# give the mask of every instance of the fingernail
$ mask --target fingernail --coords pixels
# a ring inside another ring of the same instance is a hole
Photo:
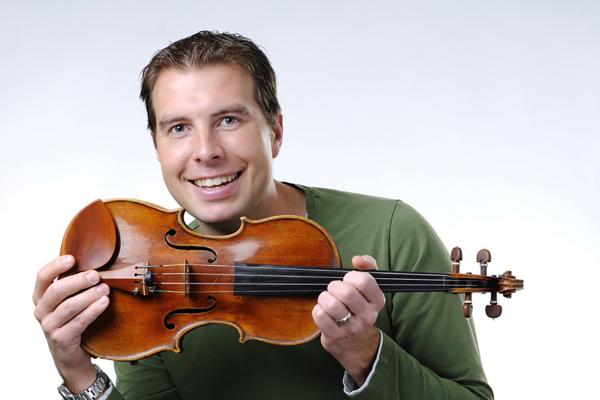
[[[108,304],[109,300],[108,297],[104,296],[99,299],[99,304],[103,306],[107,304]]]
[[[91,271],[86,274],[86,279],[87,279],[89,283],[96,283],[99,281],[99,277],[96,271]]]
[[[70,255],[66,255],[62,257],[60,261],[64,266],[68,266],[72,265],[73,261],[73,257]]]
[[[97,292],[101,294],[107,294],[109,291],[109,287],[105,284],[101,284],[96,287]]]
[[[372,256],[368,255],[363,255],[362,257],[364,261],[369,262],[376,264],[376,261]]]

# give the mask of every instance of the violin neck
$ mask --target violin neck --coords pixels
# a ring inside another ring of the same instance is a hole
[[[346,269],[339,269],[299,267],[290,267],[263,265],[235,265],[234,293],[241,295],[310,295],[317,294],[327,289],[327,285],[332,281],[343,279],[344,275],[351,271]],[[478,275],[417,272],[383,271],[367,271],[374,277],[382,291],[390,293],[403,292],[438,292],[457,293],[497,291],[498,283],[498,278]]]

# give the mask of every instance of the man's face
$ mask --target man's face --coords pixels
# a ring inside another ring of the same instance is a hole
[[[156,150],[165,182],[171,194],[179,204],[195,217],[218,231],[229,230],[238,226],[240,216],[260,219],[269,215],[270,203],[275,196],[275,189],[272,177],[272,159],[277,156],[281,143],[282,133],[280,116],[277,127],[273,128],[267,123],[254,97],[254,83],[250,75],[238,66],[226,64],[220,64],[199,69],[180,70],[170,69],[161,72],[152,92],[153,105],[156,117]]]

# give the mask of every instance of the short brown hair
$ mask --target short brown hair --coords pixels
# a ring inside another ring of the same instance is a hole
[[[161,71],[171,68],[184,70],[218,64],[234,64],[239,66],[251,75],[254,81],[255,91],[255,98],[266,119],[272,126],[276,124],[280,111],[280,107],[276,93],[276,76],[266,55],[249,39],[238,34],[212,31],[201,31],[195,34],[175,42],[155,54],[147,66],[143,69],[140,96],[146,107],[148,122],[148,128],[151,132],[154,143],[156,144],[156,117],[153,109],[152,98],[152,91]]]

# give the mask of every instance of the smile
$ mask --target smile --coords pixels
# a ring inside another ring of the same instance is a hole
[[[215,187],[223,185],[231,182],[238,178],[241,174],[241,171],[233,174],[220,176],[212,178],[206,178],[189,181],[198,187],[205,188]]]

